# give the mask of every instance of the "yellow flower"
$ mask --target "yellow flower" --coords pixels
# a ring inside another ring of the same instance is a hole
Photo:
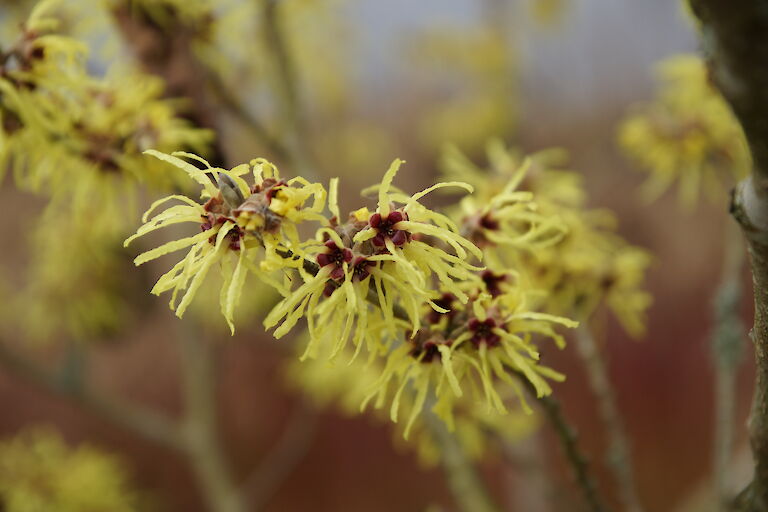
[[[336,363],[328,361],[329,352],[317,358],[304,361],[290,360],[286,369],[288,382],[294,388],[306,394],[321,407],[335,407],[345,414],[352,416],[360,413],[360,405],[381,374],[385,360],[375,353],[354,359],[351,353],[345,356],[351,363]],[[455,429],[454,434],[466,453],[471,457],[478,460],[488,453],[496,436],[509,442],[519,441],[532,433],[539,426],[538,416],[526,414],[520,410],[512,410],[508,415],[500,415],[495,411],[489,411],[483,404],[465,395],[453,403]],[[403,444],[406,428],[409,433],[405,449],[415,450],[420,462],[426,466],[433,466],[440,462],[443,454],[432,430],[417,418],[412,425],[397,422],[392,441],[398,446]],[[416,395],[414,386],[406,386],[400,398],[400,409],[411,412]],[[389,421],[389,414],[383,414],[381,409],[374,409],[374,417],[380,421]],[[513,397],[507,396],[509,389],[501,389],[505,402]],[[327,349],[331,348],[330,343],[323,346]]]
[[[85,64],[89,51],[84,43],[62,32],[60,20],[54,16],[54,8],[62,2],[44,1],[37,5],[22,26],[17,40],[0,53],[2,72],[0,79],[0,115],[2,122],[0,133],[0,160],[3,169],[12,168],[19,187],[39,193],[55,190],[77,190],[80,180],[95,172],[124,179],[122,186],[132,186],[139,182],[166,189],[179,184],[159,165],[147,163],[140,153],[150,148],[166,151],[182,148],[204,153],[213,135],[208,131],[195,128],[180,116],[181,103],[163,97],[164,85],[161,79],[133,70],[111,66],[104,76],[91,73]]]
[[[416,336],[391,351],[378,381],[372,387],[362,406],[373,400],[376,409],[388,404],[391,419],[396,422],[403,407],[401,397],[411,388],[415,398],[407,404],[408,417],[403,434],[408,437],[411,427],[430,399],[434,397],[433,411],[453,430],[455,425],[454,411],[460,399],[468,392],[470,401],[484,401],[488,409],[505,415],[508,411],[499,389],[512,389],[518,396],[526,412],[531,412],[526,403],[520,378],[527,380],[540,398],[553,392],[546,379],[563,380],[564,376],[540,364],[538,350],[534,342],[534,336],[552,338],[560,348],[565,344],[562,336],[555,331],[556,324],[574,328],[577,323],[567,319],[530,310],[524,298],[525,294],[514,282],[510,282],[503,292],[494,290],[495,297],[481,289],[474,290],[472,302],[465,307],[452,296],[446,296],[441,304],[450,309],[450,313],[428,316],[431,325],[422,328]],[[485,282],[483,288],[489,288]]]
[[[459,234],[457,226],[444,215],[431,211],[418,202],[421,197],[438,188],[456,186],[468,189],[467,185],[455,182],[437,184],[411,197],[392,189],[391,184],[402,162],[396,159],[385,175],[378,189],[379,200],[377,210],[372,214],[365,208],[354,211],[345,224],[337,223],[341,216],[336,203],[336,180],[332,183],[330,206],[333,224],[320,230],[317,238],[325,243],[314,247],[318,271],[315,275],[305,275],[303,284],[274,308],[264,322],[267,329],[282,323],[275,331],[275,337],[284,336],[304,315],[308,319],[310,339],[306,355],[316,353],[315,345],[323,339],[336,339],[332,357],[336,356],[350,337],[359,351],[365,341],[372,351],[396,337],[396,330],[407,326],[413,335],[419,330],[422,304],[429,304],[438,311],[443,310],[431,300],[439,295],[433,277],[445,288],[452,291],[466,302],[467,297],[457,283],[475,278],[473,271],[480,269],[466,261],[471,257],[481,257],[480,250]],[[384,332],[371,329],[367,319],[374,313],[383,315],[388,327]],[[395,319],[396,303],[407,318]]]
[[[675,182],[679,181],[679,196],[684,205],[692,206],[699,196],[701,187],[712,196],[717,197],[736,180],[745,176],[750,167],[750,156],[742,130],[725,101],[709,81],[706,65],[698,56],[680,55],[664,60],[659,67],[662,84],[657,96],[651,103],[641,105],[625,119],[619,129],[619,143],[627,154],[651,174],[645,186],[645,194],[652,199],[657,197]]]
[[[402,279],[419,288],[423,288],[427,278],[434,274],[443,286],[466,301],[466,297],[454,281],[471,279],[472,271],[482,270],[468,262],[474,257],[478,262],[483,258],[480,249],[460,234],[458,226],[447,216],[428,209],[418,202],[420,198],[437,189],[451,187],[461,188],[469,192],[473,190],[471,186],[459,181],[441,182],[411,196],[391,188],[392,182],[403,161],[395,159],[378,187],[378,207],[368,220],[368,226],[354,235],[353,242],[360,244],[370,241],[373,249],[385,253],[381,258],[396,262]]]
[[[132,236],[125,241],[126,246],[135,239],[160,228],[179,223],[196,223],[202,232],[177,240],[171,241],[138,256],[134,261],[139,265],[176,251],[189,248],[187,255],[157,281],[151,293],[159,294],[172,289],[171,306],[181,318],[211,269],[217,266],[222,270],[224,279],[220,302],[223,315],[234,333],[233,313],[242,291],[248,273],[252,272],[269,284],[282,291],[285,285],[268,276],[270,270],[302,266],[306,245],[300,241],[296,225],[305,220],[325,220],[320,214],[324,207],[326,190],[319,184],[311,184],[300,178],[281,180],[277,169],[266,160],[255,160],[228,170],[213,168],[199,157],[186,153],[165,154],[150,150],[148,154],[182,169],[203,187],[202,196],[208,200],[203,205],[183,195],[172,195],[154,202],[143,218],[144,225]],[[154,209],[170,201],[182,202],[150,218]],[[199,161],[207,167],[204,171],[183,160],[179,156]],[[250,187],[242,177],[252,171],[255,184]],[[176,296],[183,291],[184,295],[176,307]],[[311,199],[312,205],[304,204]]]
[[[463,230],[483,248],[486,260],[491,269],[511,269],[520,281],[522,287],[531,292],[530,301],[532,309],[584,320],[589,319],[601,304],[607,305],[615,314],[629,333],[636,336],[642,334],[645,312],[652,299],[643,288],[644,275],[651,259],[647,252],[631,245],[616,234],[616,220],[609,211],[587,209],[586,196],[580,174],[561,169],[566,160],[563,151],[547,150],[526,158],[498,141],[491,141],[487,147],[489,170],[480,169],[454,148],[446,148],[442,162],[447,178],[463,176],[478,187],[477,198],[462,200],[462,211],[453,211],[454,217],[463,217]],[[518,204],[508,200],[510,215],[507,224],[497,221],[498,200],[512,194],[517,197]]]
[[[0,501],[7,512],[23,512],[48,510],[59,512],[87,512],[97,510],[108,510],[112,512],[132,512],[144,509],[138,495],[129,488],[124,468],[114,457],[88,446],[68,447],[55,431],[43,428],[37,428],[24,431],[13,438],[0,442]]]
[[[113,333],[130,319],[132,309],[126,299],[131,289],[131,281],[125,271],[128,266],[117,250],[123,237],[123,232],[101,218],[97,209],[92,210],[92,222],[86,225],[71,216],[63,215],[58,207],[63,198],[59,198],[41,215],[29,235],[29,256],[24,272],[24,285],[7,298],[6,308],[14,312],[7,325],[14,325],[27,339],[47,341],[63,335],[78,342],[90,341]]]
[[[449,215],[461,223],[461,232],[483,249],[485,261],[493,267],[509,268],[509,263],[499,255],[522,250],[537,251],[557,243],[568,229],[555,212],[541,212],[538,195],[524,189],[526,182],[541,164],[540,160],[547,158],[553,153],[544,153],[525,158],[506,150],[500,141],[493,140],[486,146],[491,167],[487,170],[478,168],[453,146],[447,146],[443,153],[441,162],[446,179],[466,179],[477,189],[474,195],[462,198],[458,207],[450,210]]]

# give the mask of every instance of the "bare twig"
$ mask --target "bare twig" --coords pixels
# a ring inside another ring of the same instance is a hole
[[[222,80],[216,71],[208,69],[208,81],[211,90],[216,97],[220,105],[224,108],[239,121],[251,130],[256,137],[276,158],[283,160],[291,160],[290,153],[283,143],[270,134],[266,126],[254,115],[249,110],[235,95]]]
[[[80,382],[72,387],[67,380],[61,378],[30,359],[9,348],[6,343],[0,343],[0,363],[4,370],[18,378],[48,392],[68,398],[89,412],[119,427],[127,430],[147,440],[176,449],[181,449],[182,443],[179,430],[172,419],[160,413],[135,404],[126,403],[119,398],[90,388],[86,382]]]
[[[575,338],[577,351],[585,368],[593,394],[596,400],[599,414],[608,438],[608,445],[607,462],[619,489],[620,496],[627,512],[643,512],[635,488],[632,470],[631,451],[620,413],[617,406],[615,394],[608,375],[605,361],[588,325],[583,325],[577,329]]]
[[[473,464],[468,459],[457,438],[449,432],[446,425],[426,406],[423,413],[425,426],[429,429],[441,449],[441,460],[449,486],[456,501],[464,512],[494,512],[498,510],[497,506],[492,502],[489,494],[475,470]]]
[[[304,457],[310,446],[315,433],[317,415],[316,411],[305,402],[300,401],[291,415],[281,437],[272,448],[262,459],[243,485],[243,493],[246,495],[252,511],[262,510],[283,482],[291,473]]]
[[[184,426],[185,448],[193,468],[197,474],[211,510],[217,512],[247,512],[248,509],[225,459],[218,435],[216,401],[217,379],[216,374],[218,360],[215,348],[212,344],[201,338],[194,328],[188,327],[178,337],[178,342],[183,378],[183,394],[186,407]]]
[[[284,18],[281,11],[282,4],[281,0],[256,0],[261,10],[261,28],[260,33],[263,35],[274,72],[275,83],[273,89],[281,104],[283,118],[288,124],[288,131],[285,135],[283,142],[289,149],[288,154],[297,174],[309,178],[316,175],[308,145],[304,115],[299,94],[299,83],[294,63],[286,42],[284,31]]]
[[[537,390],[524,374],[514,371],[516,375],[528,392],[540,405],[550,425],[557,435],[566,458],[572,470],[577,484],[581,491],[589,512],[605,512],[609,510],[605,505],[598,491],[597,486],[591,473],[588,460],[579,448],[577,434],[564,415],[559,401],[553,395],[537,398]]]
[[[716,399],[715,434],[713,465],[714,479],[721,509],[726,510],[733,498],[733,491],[728,484],[728,476],[733,451],[736,392],[736,374],[743,350],[745,333],[740,317],[740,309],[742,292],[741,275],[744,263],[743,237],[737,224],[728,218],[725,230],[723,271],[714,306],[715,326],[712,338],[712,355],[716,371],[715,395]]]
[[[548,471],[541,432],[536,432],[527,439],[520,441],[513,442],[505,438],[492,429],[487,429],[485,433],[494,439],[500,446],[505,465],[510,468],[507,485],[507,499],[506,508],[512,510],[546,512],[551,512],[554,506],[553,499],[555,488]]]

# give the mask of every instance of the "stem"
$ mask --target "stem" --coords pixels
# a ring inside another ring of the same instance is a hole
[[[310,446],[315,433],[316,421],[316,413],[306,402],[302,401],[297,406],[289,419],[282,435],[269,452],[265,455],[244,484],[243,489],[244,494],[249,497],[249,501],[252,511],[262,510],[281,484],[303,458]]]
[[[309,179],[314,174],[311,156],[306,141],[306,135],[305,124],[298,91],[297,73],[284,36],[283,25],[284,20],[280,8],[280,0],[257,0],[261,7],[261,32],[265,38],[266,45],[272,64],[275,79],[274,90],[280,102],[283,116],[288,125],[288,133],[285,139],[285,143],[288,148],[288,155],[297,174]]]
[[[541,432],[534,433],[531,437],[521,442],[512,442],[488,428],[486,434],[493,437],[500,446],[506,465],[514,469],[509,476],[507,481],[508,495],[507,507],[512,510],[546,512],[551,512],[553,506],[552,499],[554,487],[549,474],[544,455],[544,447]]]
[[[493,503],[486,488],[454,435],[448,431],[446,425],[426,406],[423,413],[425,425],[430,431],[441,448],[441,461],[447,477],[447,482],[457,503],[464,512],[495,512],[499,509]]]
[[[755,471],[751,484],[737,497],[733,510],[756,512],[768,510],[768,121],[768,66],[768,40],[764,37],[768,30],[768,8],[763,0],[689,0],[692,9],[701,22],[702,47],[709,60],[711,77],[731,106],[744,131],[754,163],[751,176],[740,183],[732,196],[731,212],[740,224],[748,242],[754,285],[755,315],[752,339],[755,347],[756,379],[749,426],[751,446],[755,462]]]
[[[209,74],[206,67],[195,54],[192,43],[197,36],[197,30],[203,30],[203,26],[196,28],[186,26],[178,18],[170,27],[161,27],[151,22],[151,17],[141,13],[141,8],[133,2],[116,2],[111,11],[116,26],[123,38],[135,53],[136,59],[144,71],[162,78],[165,86],[165,96],[169,98],[182,97],[188,99],[189,108],[183,114],[196,126],[217,132],[219,112],[216,105],[211,100],[208,89],[205,84]],[[226,160],[220,140],[216,137],[211,141],[209,153],[206,158],[216,166],[223,166]],[[215,21],[212,14],[205,23],[210,27]]]
[[[722,275],[714,306],[715,326],[712,341],[712,355],[715,365],[715,400],[715,431],[713,468],[716,490],[722,510],[727,510],[728,503],[734,498],[727,484],[728,472],[732,455],[734,439],[734,424],[736,393],[736,375],[743,349],[743,326],[740,319],[740,310],[742,290],[741,277],[744,261],[743,238],[738,225],[728,219],[725,229],[724,254]]]
[[[582,493],[589,512],[605,512],[609,510],[604,504],[597,489],[596,484],[590,470],[588,461],[581,451],[578,445],[578,437],[574,429],[568,422],[563,413],[559,402],[553,395],[537,398],[537,391],[525,375],[515,372],[515,374],[529,393],[541,406],[549,423],[557,435],[567,460],[572,469],[576,482]]]
[[[283,160],[291,160],[290,151],[279,141],[271,135],[264,124],[247,109],[247,108],[227,86],[215,70],[208,69],[208,80],[210,88],[221,106],[223,107],[239,121],[249,128],[252,132],[276,158]]]
[[[119,398],[91,389],[84,381],[70,387],[68,380],[58,377],[54,372],[50,372],[35,362],[8,348],[7,344],[0,342],[0,363],[5,371],[14,376],[50,393],[67,398],[76,403],[86,410],[119,427],[134,433],[147,440],[179,450],[183,445],[178,430],[173,420],[165,415],[139,405],[124,402]]]
[[[631,452],[621,416],[618,409],[615,394],[610,382],[605,361],[593,335],[588,326],[578,327],[575,338],[577,351],[586,371],[591,389],[596,399],[599,415],[608,437],[608,444],[607,463],[618,486],[622,503],[628,512],[643,512],[640,504],[634,484],[632,469]]]
[[[183,394],[186,407],[186,414],[183,428],[186,452],[202,486],[210,510],[217,512],[247,512],[248,508],[225,460],[219,440],[217,424],[216,395],[217,380],[216,376],[217,360],[215,347],[200,337],[194,328],[187,327],[179,337],[178,342],[183,378]]]

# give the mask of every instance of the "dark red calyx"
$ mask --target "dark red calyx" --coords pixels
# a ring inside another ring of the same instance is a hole
[[[483,342],[489,347],[494,347],[499,345],[501,339],[499,335],[493,332],[493,329],[497,327],[496,321],[492,318],[488,318],[483,321],[473,317],[469,322],[468,326],[472,334],[471,340],[474,345],[479,347]]]
[[[353,279],[361,281],[367,278],[370,274],[370,268],[376,264],[376,261],[371,261],[364,257],[359,256],[354,259],[352,271],[353,273]]]
[[[485,285],[487,291],[492,297],[496,297],[502,293],[500,285],[501,283],[506,281],[508,276],[505,274],[496,274],[489,270],[484,270],[481,275],[481,278]]]
[[[489,212],[482,217],[480,219],[479,223],[481,227],[486,229],[495,231],[500,228],[499,222],[492,217]]]
[[[440,355],[439,346],[444,345],[448,346],[452,343],[444,339],[442,335],[427,330],[425,331],[420,331],[411,343],[412,345],[409,355],[423,363],[430,363],[436,360],[440,361]]]
[[[372,240],[373,245],[377,247],[384,247],[386,239],[391,239],[394,245],[401,246],[410,240],[410,232],[397,228],[397,224],[402,221],[407,220],[407,216],[403,211],[396,210],[391,212],[385,219],[378,213],[373,214],[369,220],[369,225],[378,232]]]
[[[318,254],[316,259],[318,264],[321,268],[332,264],[334,267],[331,271],[330,277],[337,280],[343,278],[344,274],[343,264],[352,262],[353,256],[352,251],[347,248],[339,248],[333,240],[328,240],[325,244],[327,251],[324,253]]]

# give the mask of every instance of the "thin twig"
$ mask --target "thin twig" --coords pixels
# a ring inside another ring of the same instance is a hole
[[[577,484],[581,491],[590,512],[605,512],[609,510],[603,502],[589,467],[589,462],[578,446],[578,437],[574,429],[568,422],[563,413],[559,401],[552,395],[537,398],[537,392],[535,388],[525,375],[515,371],[515,374],[531,396],[535,398],[542,408],[549,423],[557,435],[567,460],[573,472]]]
[[[297,74],[283,34],[283,19],[280,12],[280,0],[259,0],[262,6],[262,28],[270,55],[273,59],[278,92],[283,104],[284,111],[293,128],[298,134],[301,130],[302,119],[299,103]]]
[[[744,241],[738,224],[727,218],[723,246],[724,254],[721,280],[713,307],[715,327],[712,338],[712,355],[715,366],[715,397],[715,433],[713,467],[714,477],[721,510],[727,510],[734,494],[728,485],[728,475],[733,451],[737,369],[742,357],[745,333],[740,317],[740,312],[742,289],[741,278],[744,262]]]
[[[306,127],[299,92],[297,73],[284,34],[284,19],[281,12],[281,0],[257,0],[261,10],[261,28],[260,33],[263,35],[274,72],[275,83],[273,88],[276,95],[281,104],[282,116],[288,124],[288,132],[283,141],[289,149],[288,154],[297,173],[308,179],[316,175],[307,141]]]
[[[554,504],[552,499],[555,493],[554,485],[549,475],[540,432],[536,432],[527,439],[514,442],[506,438],[492,428],[487,428],[484,433],[495,440],[501,448],[501,454],[507,467],[514,468],[510,473],[507,486],[507,508],[512,510],[546,512],[552,511]]]
[[[227,86],[215,70],[208,69],[208,78],[209,86],[219,103],[223,107],[239,121],[249,128],[252,132],[276,158],[283,160],[290,160],[290,153],[286,147],[278,140],[270,134],[265,125],[254,115],[248,110],[247,106],[243,104]]]
[[[179,430],[172,419],[161,413],[136,404],[128,403],[117,397],[90,388],[86,382],[82,381],[72,387],[67,380],[61,378],[30,359],[10,349],[6,343],[0,343],[0,363],[4,370],[18,378],[50,393],[70,399],[89,412],[119,427],[138,435],[143,438],[175,449],[181,449],[183,445]]]
[[[615,481],[617,485],[622,502],[628,512],[642,512],[642,508],[635,488],[632,469],[631,452],[630,446],[618,408],[614,391],[609,379],[605,361],[588,325],[583,325],[577,329],[575,338],[577,351],[585,368],[592,392],[596,400],[600,419],[606,431],[608,442],[607,463],[612,472]]]
[[[498,510],[497,506],[492,502],[489,494],[473,465],[468,459],[457,438],[449,432],[445,424],[431,411],[429,407],[425,407],[424,413],[424,422],[441,449],[441,461],[447,477],[447,481],[455,499],[464,512],[494,512]]]
[[[247,498],[252,511],[262,510],[270,499],[307,453],[315,434],[317,415],[316,411],[304,401],[300,401],[296,406],[287,423],[282,435],[269,452],[264,456],[243,485],[243,493]]]
[[[192,466],[198,477],[211,510],[217,512],[247,512],[247,506],[224,457],[224,451],[220,444],[217,423],[216,393],[217,387],[217,366],[216,347],[201,338],[193,326],[188,326],[183,320],[181,324],[186,327],[178,337],[178,343],[183,381],[183,394],[186,408],[184,425],[185,447]]]

